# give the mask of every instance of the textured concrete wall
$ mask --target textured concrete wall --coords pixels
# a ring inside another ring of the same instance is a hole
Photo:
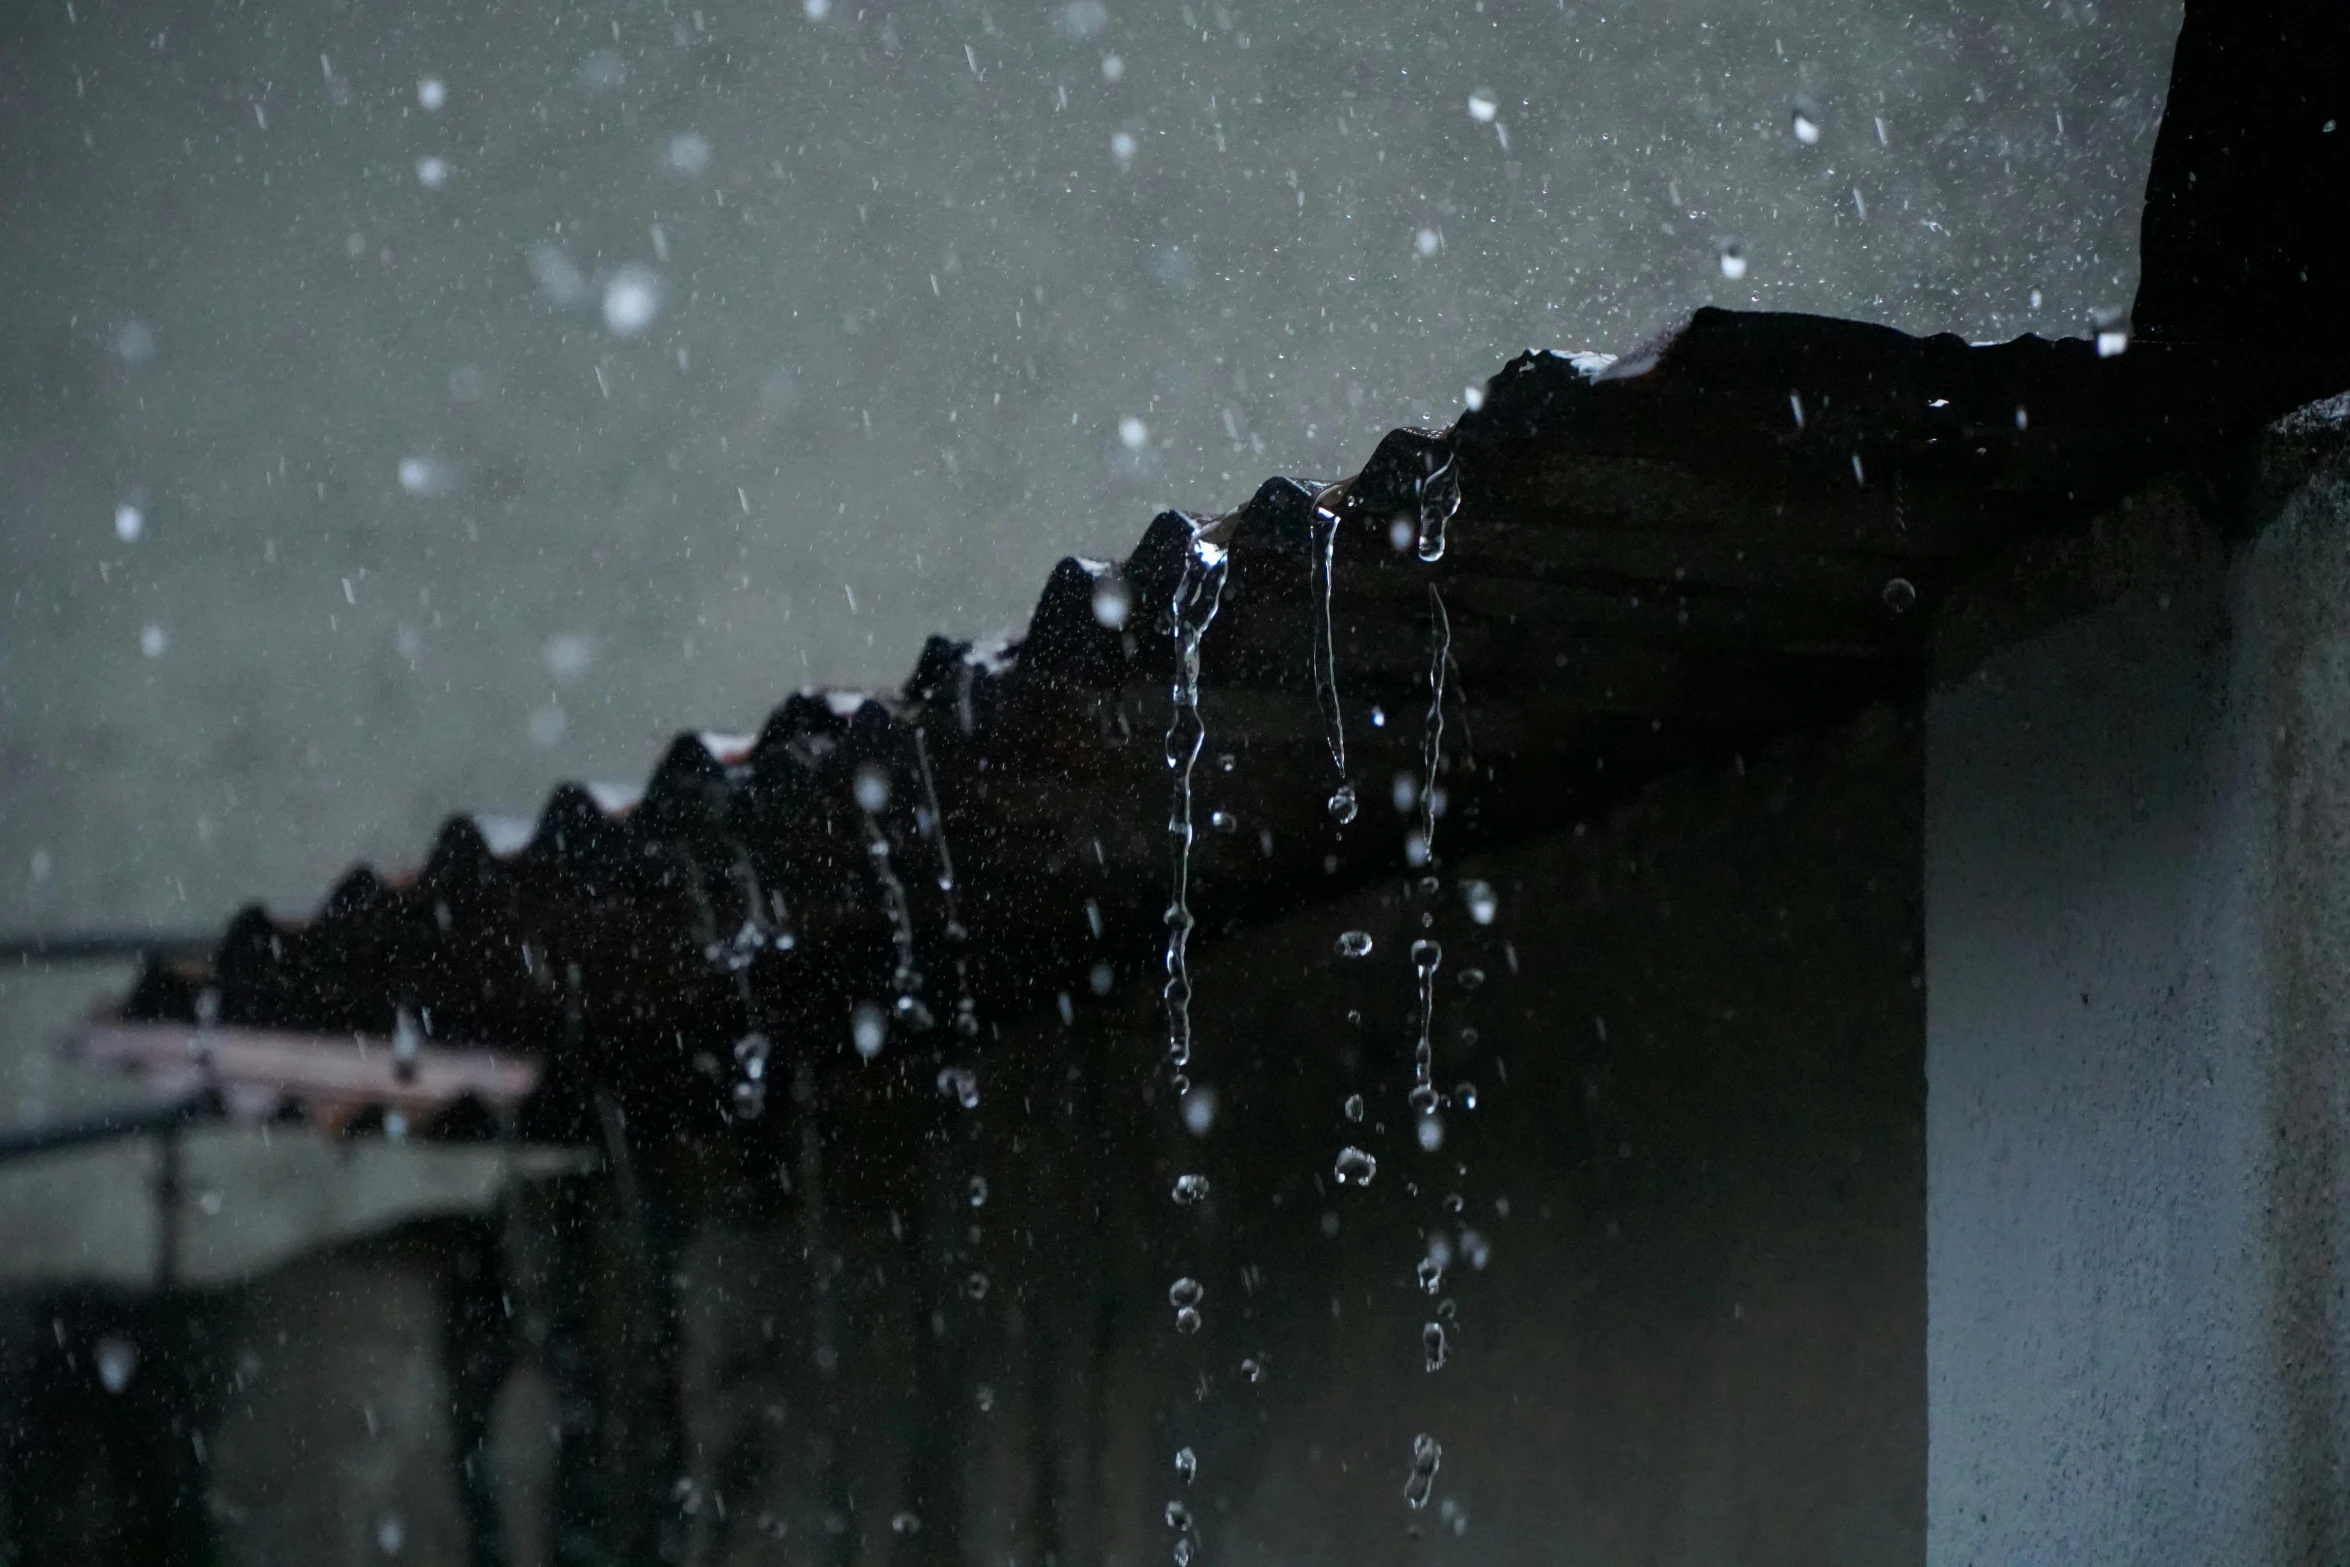
[[[2271,446],[2258,537],[2231,552],[2181,511],[2120,518],[2068,562],[2073,588],[2103,605],[1991,654],[1935,696],[1928,726],[1927,842],[1930,1561],[2331,1563],[2350,1548],[2350,1403],[2342,1373],[2350,1195],[2341,1143],[2350,1121],[2341,1057],[2350,1023],[2350,510],[2340,432],[2314,416]]]

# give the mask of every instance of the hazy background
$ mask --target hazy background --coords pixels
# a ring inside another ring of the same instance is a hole
[[[1582,3],[862,3],[840,0],[268,4],[27,0],[0,18],[0,930],[116,921],[211,926],[249,895],[307,908],[350,860],[411,863],[452,808],[530,812],[558,777],[638,777],[678,727],[748,728],[800,683],[895,684],[927,630],[976,633],[1019,621],[1058,554],[1124,552],[1157,506],[1228,507],[1266,475],[1344,472],[1393,424],[1449,421],[1468,386],[1525,346],[1618,348],[1704,302],[1836,313],[1979,338],[2076,333],[2135,289],[2135,228],[2178,5]],[[0,999],[7,1048],[30,1048],[23,980]],[[1735,236],[1748,269],[1727,279],[1717,246]],[[0,1115],[40,1110],[29,1086]]]

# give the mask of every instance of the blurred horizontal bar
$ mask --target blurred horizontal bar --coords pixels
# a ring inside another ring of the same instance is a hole
[[[113,930],[81,930],[0,934],[0,963],[88,964],[138,960],[151,954],[166,957],[207,957],[218,943],[217,932]]]
[[[0,1165],[29,1156],[126,1137],[175,1129],[218,1111],[214,1096],[200,1091],[153,1104],[113,1109],[85,1117],[0,1130]]]

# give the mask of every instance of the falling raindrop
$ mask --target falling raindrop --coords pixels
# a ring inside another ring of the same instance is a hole
[[[1178,1176],[1173,1184],[1172,1199],[1178,1206],[1193,1206],[1206,1199],[1210,1193],[1210,1182],[1204,1174],[1187,1173]]]
[[[135,504],[125,503],[117,506],[114,516],[114,527],[117,538],[124,543],[136,542],[143,535],[144,517],[141,508]]]
[[[1449,1344],[1446,1330],[1440,1322],[1428,1321],[1423,1328],[1424,1370],[1431,1373],[1443,1368],[1449,1356]]]
[[[427,155],[419,158],[415,165],[415,172],[418,183],[427,189],[438,189],[445,185],[451,172],[450,165],[440,157]]]
[[[168,648],[169,642],[168,635],[162,625],[151,623],[143,627],[139,635],[139,645],[143,655],[151,659],[161,658]]]
[[[968,1180],[969,1205],[975,1208],[984,1206],[989,1196],[989,1185],[984,1175],[974,1174]]]
[[[1461,1254],[1466,1258],[1473,1270],[1482,1271],[1490,1261],[1490,1245],[1480,1233],[1474,1230],[1464,1229],[1461,1233]]]
[[[908,1536],[918,1533],[922,1527],[920,1517],[911,1511],[900,1511],[891,1518],[890,1525],[894,1533],[904,1536]]]
[[[1194,1482],[1197,1469],[1197,1458],[1193,1448],[1186,1446],[1178,1450],[1174,1458],[1174,1467],[1187,1486]]]
[[[1434,256],[1441,246],[1442,239],[1435,229],[1425,227],[1418,230],[1414,238],[1414,247],[1417,254],[1424,258]]]
[[[868,812],[878,812],[885,807],[891,797],[891,787],[888,773],[875,763],[867,762],[857,766],[853,781],[853,794],[860,808]]]
[[[1427,1146],[1425,1126],[1433,1117],[1424,1113],[1433,1110],[1436,1097],[1432,1081],[1433,1063],[1432,1036],[1435,977],[1442,963],[1443,955],[1441,944],[1431,938],[1414,941],[1411,952],[1418,984],[1420,1027],[1414,1055],[1414,1080],[1409,1099],[1415,1108],[1423,1111],[1423,1146]],[[1435,1135],[1440,1143],[1442,1134],[1440,1126]]]
[[[1360,930],[1347,930],[1337,938],[1335,949],[1339,956],[1354,959],[1367,957],[1373,949],[1373,939],[1367,932]]]
[[[1365,1107],[1363,1097],[1359,1094],[1352,1094],[1347,1097],[1342,1106],[1343,1113],[1349,1122],[1360,1123],[1364,1117]]]
[[[1473,1111],[1478,1105],[1478,1091],[1474,1082],[1464,1081],[1457,1085],[1452,1095],[1453,1101],[1460,1109]]]
[[[852,1039],[859,1056],[869,1060],[879,1055],[886,1037],[887,1019],[883,1009],[871,1003],[862,1003],[852,1011],[851,1026]]]
[[[108,1336],[98,1340],[94,1348],[94,1360],[101,1384],[110,1393],[120,1394],[127,1387],[135,1372],[139,1357],[136,1345],[120,1337]]]
[[[1721,276],[1726,280],[1739,281],[1745,277],[1748,269],[1748,260],[1743,242],[1734,237],[1725,237],[1717,243],[1717,259]]]
[[[375,1542],[380,1553],[387,1557],[395,1557],[402,1553],[405,1543],[405,1525],[401,1515],[395,1512],[387,1512],[378,1519],[374,1530]]]
[[[1196,1279],[1186,1276],[1175,1281],[1168,1290],[1168,1299],[1175,1312],[1175,1325],[1178,1332],[1187,1335],[1198,1332],[1202,1324],[1199,1306],[1204,1296],[1204,1288]]]
[[[1491,884],[1481,879],[1468,879],[1460,885],[1468,914],[1473,922],[1480,926],[1489,926],[1497,915],[1498,901]]]
[[[1132,601],[1131,592],[1123,578],[1114,572],[1105,572],[1095,579],[1092,597],[1092,611],[1098,623],[1105,628],[1114,631],[1123,629],[1131,615]]]
[[[1342,825],[1353,822],[1358,813],[1357,797],[1352,784],[1343,784],[1328,798],[1327,809],[1332,819]]]
[[[688,177],[697,177],[708,169],[712,156],[712,147],[707,137],[688,130],[672,136],[666,150],[666,163],[673,172]]]
[[[1918,596],[1916,587],[1907,578],[1896,576],[1891,578],[1883,585],[1882,598],[1887,608],[1897,614],[1904,613],[1916,604]]]
[[[1424,1508],[1430,1498],[1442,1458],[1442,1445],[1430,1435],[1423,1433],[1412,1439],[1411,1462],[1404,1493],[1407,1504],[1414,1511]]]
[[[1334,1177],[1340,1185],[1368,1186],[1376,1176],[1377,1162],[1375,1156],[1356,1146],[1348,1145],[1339,1152],[1334,1163]]]
[[[968,1297],[975,1301],[984,1300],[989,1290],[990,1282],[986,1273],[975,1271],[968,1276],[965,1287]]]
[[[1111,139],[1111,149],[1113,157],[1122,169],[1130,165],[1137,151],[1136,139],[1128,132],[1122,130],[1115,133]]]
[[[448,94],[445,82],[440,77],[428,75],[419,79],[416,90],[418,102],[427,112],[438,112],[446,103]]]
[[[1263,1373],[1263,1367],[1258,1359],[1252,1357],[1241,1360],[1240,1369],[1244,1379],[1252,1385],[1260,1383]]]
[[[1498,112],[1498,101],[1490,92],[1479,90],[1471,94],[1467,101],[1467,111],[1472,119],[1481,124],[1494,122]]]
[[[1186,1129],[1196,1136],[1203,1136],[1214,1126],[1218,1106],[1216,1092],[1210,1087],[1202,1085],[1190,1088],[1184,1095],[1180,1112]]]
[[[603,294],[602,309],[606,325],[616,336],[634,336],[646,330],[660,313],[664,300],[664,285],[661,276],[649,268],[633,263],[618,268],[607,281]]]
[[[949,1066],[941,1069],[937,1075],[936,1085],[941,1092],[952,1096],[962,1108],[967,1110],[976,1108],[979,1102],[979,1087],[976,1074],[967,1068]]]
[[[1816,145],[1820,141],[1822,132],[1820,112],[1806,99],[1799,97],[1790,104],[1792,134],[1799,143],[1806,146]]]
[[[1442,1146],[1445,1134],[1445,1127],[1441,1116],[1431,1111],[1420,1116],[1415,1127],[1415,1137],[1423,1151],[1432,1153],[1438,1151]]]
[[[1434,1295],[1440,1290],[1446,1263],[1435,1254],[1441,1240],[1431,1245],[1431,1254],[1423,1258],[1416,1268],[1417,1281],[1425,1294]]]
[[[1118,434],[1121,444],[1131,451],[1139,451],[1148,443],[1149,433],[1147,424],[1140,418],[1129,415],[1121,419],[1118,428]]]

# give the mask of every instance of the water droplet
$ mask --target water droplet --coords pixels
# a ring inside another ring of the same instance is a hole
[[[961,1107],[967,1110],[976,1108],[979,1101],[979,1087],[976,1075],[970,1069],[949,1066],[940,1070],[936,1079],[936,1085],[941,1092],[953,1096]]]
[[[1260,1383],[1263,1373],[1263,1366],[1257,1358],[1243,1358],[1240,1364],[1240,1369],[1245,1380],[1252,1385]]]
[[[376,1546],[383,1556],[394,1557],[401,1555],[406,1539],[404,1519],[397,1512],[387,1512],[378,1519],[374,1532]]]
[[[1740,281],[1747,275],[1748,261],[1743,242],[1734,237],[1725,237],[1717,244],[1717,260],[1721,276],[1727,281]]]
[[[1178,1176],[1174,1182],[1171,1195],[1174,1202],[1180,1206],[1192,1206],[1206,1199],[1210,1193],[1210,1182],[1204,1174],[1187,1173]]]
[[[1416,971],[1421,978],[1431,977],[1441,964],[1443,955],[1440,942],[1429,939],[1422,939],[1414,942],[1410,952]]]
[[[1462,883],[1461,889],[1467,912],[1474,923],[1480,926],[1489,926],[1497,915],[1498,899],[1490,883],[1480,879],[1471,879]]]
[[[1190,1567],[1193,1551],[1190,1535],[1186,1534],[1178,1537],[1172,1549],[1172,1557],[1177,1567]]]
[[[1433,1373],[1445,1365],[1449,1356],[1449,1342],[1445,1328],[1440,1322],[1428,1321],[1423,1329],[1424,1367],[1426,1372]]]
[[[1114,158],[1121,168],[1129,166],[1137,151],[1136,139],[1128,132],[1122,130],[1115,133],[1111,139],[1111,150]]]
[[[1204,1287],[1197,1279],[1187,1275],[1179,1278],[1170,1285],[1168,1295],[1169,1304],[1179,1309],[1189,1306],[1197,1306],[1204,1297]]]
[[[402,458],[397,464],[396,475],[401,488],[406,493],[417,496],[434,496],[446,493],[450,486],[450,472],[446,464],[431,456],[413,455]]]
[[[1440,1149],[1444,1141],[1445,1127],[1441,1116],[1432,1111],[1420,1116],[1415,1127],[1415,1136],[1423,1151],[1432,1153]]]
[[[94,1360],[101,1384],[109,1393],[119,1394],[127,1387],[135,1372],[139,1357],[136,1345],[120,1337],[108,1336],[99,1339],[94,1347]]]
[[[1218,1105],[1216,1093],[1211,1087],[1200,1085],[1186,1091],[1181,1103],[1181,1115],[1185,1126],[1194,1136],[1203,1136],[1214,1126]]]
[[[451,172],[450,165],[441,157],[428,155],[418,158],[415,164],[415,172],[418,183],[427,189],[438,189],[446,184]]]
[[[1100,66],[1101,74],[1106,82],[1114,83],[1122,79],[1125,69],[1125,63],[1119,55],[1112,53],[1103,55]]]
[[[685,131],[671,137],[666,150],[666,162],[672,171],[685,177],[697,177],[707,170],[712,158],[712,147],[708,138],[697,132]]]
[[[1352,1184],[1367,1187],[1376,1176],[1377,1162],[1375,1156],[1356,1146],[1348,1145],[1339,1152],[1334,1163],[1334,1177],[1340,1185]]]
[[[1219,809],[1211,811],[1209,820],[1212,828],[1220,832],[1231,833],[1237,830],[1237,818],[1227,811]]]
[[[1798,97],[1790,106],[1792,132],[1798,142],[1804,146],[1816,145],[1821,138],[1822,129],[1820,112],[1808,100]]]
[[[988,1198],[989,1192],[988,1182],[983,1175],[973,1174],[968,1181],[970,1206],[976,1208],[984,1206]]]
[[[854,774],[853,791],[857,804],[866,812],[878,812],[885,807],[891,796],[891,784],[887,773],[875,763],[867,762],[859,765]]]
[[[2096,353],[2101,358],[2116,357],[2126,352],[2130,344],[2130,329],[2126,313],[2117,311],[2099,311],[2093,317]]]
[[[1193,1307],[1180,1307],[1175,1314],[1175,1327],[1179,1333],[1189,1335],[1197,1333],[1202,1325],[1202,1319],[1198,1310]]]
[[[966,1292],[973,1301],[985,1300],[990,1284],[988,1276],[983,1272],[972,1272],[966,1281]]]
[[[879,1055],[885,1041],[887,1030],[887,1016],[880,1007],[871,1003],[862,1003],[853,1010],[851,1021],[852,1040],[859,1055],[869,1060]]]
[[[1478,1105],[1478,1091],[1474,1082],[1462,1081],[1453,1092],[1453,1101],[1460,1109],[1473,1111]]]
[[[1092,611],[1098,623],[1105,628],[1114,631],[1124,628],[1132,612],[1132,594],[1123,578],[1113,572],[1106,572],[1095,579],[1092,598]]]
[[[1407,1505],[1415,1511],[1425,1507],[1432,1493],[1434,1483],[1442,1461],[1442,1448],[1440,1443],[1430,1435],[1423,1433],[1412,1439],[1411,1464],[1404,1492]]]
[[[1327,804],[1328,813],[1333,820],[1342,825],[1353,822],[1358,813],[1357,797],[1352,784],[1344,784],[1329,797]]]
[[[143,535],[144,517],[141,508],[133,504],[125,503],[117,506],[114,516],[114,528],[119,541],[126,543],[135,542]]]
[[[1424,1257],[1418,1265],[1416,1272],[1418,1282],[1424,1293],[1434,1295],[1440,1290],[1446,1262],[1433,1255],[1437,1245],[1432,1244],[1431,1255]]]
[[[419,79],[416,90],[418,102],[427,112],[436,112],[445,106],[448,94],[445,82],[440,77],[428,75]]]
[[[1352,1094],[1347,1097],[1342,1106],[1342,1111],[1348,1121],[1358,1123],[1362,1121],[1365,1109],[1363,1097],[1359,1094]]]
[[[1490,1260],[1490,1246],[1483,1236],[1474,1230],[1464,1229],[1461,1233],[1461,1254],[1466,1258],[1473,1270],[1482,1271]]]
[[[1897,614],[1906,612],[1916,604],[1918,595],[1915,587],[1907,578],[1896,576],[1886,582],[1882,591],[1882,598],[1887,607]]]
[[[975,1400],[977,1408],[983,1413],[991,1412],[995,1403],[995,1392],[991,1385],[983,1384],[976,1389]]]
[[[1148,425],[1140,418],[1129,415],[1121,419],[1118,428],[1119,441],[1130,451],[1139,451],[1147,444],[1149,437]]]
[[[634,336],[646,330],[658,316],[664,302],[665,286],[661,276],[649,268],[632,263],[618,268],[607,281],[602,299],[602,310],[607,327],[618,336]]]
[[[904,1536],[909,1536],[919,1532],[922,1525],[918,1515],[910,1511],[900,1511],[891,1518],[890,1525],[894,1533]]]
[[[1480,124],[1493,122],[1498,112],[1498,101],[1490,92],[1479,90],[1471,94],[1467,101],[1467,111],[1472,119]]]
[[[151,659],[161,658],[167,650],[169,643],[168,635],[164,628],[158,624],[151,623],[143,627],[139,635],[139,644],[142,654]]]
[[[1433,229],[1424,227],[1418,230],[1414,238],[1414,247],[1417,254],[1424,258],[1434,256],[1442,244],[1441,236]]]
[[[1174,1467],[1187,1485],[1191,1484],[1196,1477],[1197,1461],[1195,1452],[1189,1445],[1177,1450],[1174,1459]]]
[[[1369,933],[1359,930],[1347,930],[1337,938],[1335,950],[1339,956],[1356,959],[1367,957],[1373,949],[1373,940]]]

